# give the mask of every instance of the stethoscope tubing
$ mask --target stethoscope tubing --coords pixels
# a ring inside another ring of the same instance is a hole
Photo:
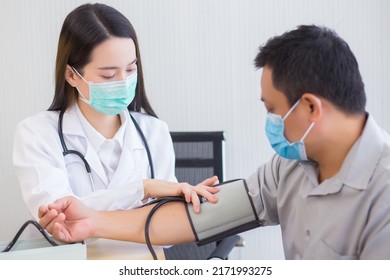
[[[68,148],[65,142],[63,134],[63,116],[65,111],[61,110],[59,113],[58,124],[58,131],[59,137],[63,151],[62,153],[64,157],[69,154],[73,154],[78,156],[83,162],[90,179],[92,191],[95,191],[95,187],[91,172],[91,170],[90,166],[88,162],[85,158],[83,154],[78,151],[68,149]],[[154,169],[153,162],[149,146],[147,142],[146,138],[138,124],[134,118],[129,111],[129,114],[133,122],[138,133],[139,134],[144,145],[146,150],[149,164],[150,167],[151,179],[154,179]]]

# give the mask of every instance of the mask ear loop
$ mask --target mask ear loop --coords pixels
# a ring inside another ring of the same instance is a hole
[[[289,116],[298,105],[299,104],[301,99],[298,99],[298,100],[290,109],[283,118],[283,121]]]
[[[309,133],[314,126],[315,122],[313,121],[309,127],[300,140],[300,142],[304,142],[303,141]]]
[[[82,96],[78,98],[82,99],[81,100],[85,102],[85,103],[90,105],[91,101],[90,103],[90,100],[86,99],[79,89],[76,87],[75,87],[80,95]],[[88,86],[90,86],[89,84],[76,69],[73,66],[71,67],[80,78],[86,83],[87,83]]]
[[[72,66],[71,68],[75,71],[75,72],[82,80],[88,84],[89,84],[77,70]]]
[[[301,99],[299,99],[290,109],[283,118],[283,121],[289,116],[298,105],[299,104]],[[306,137],[313,127],[315,123],[316,122],[312,122],[311,124],[302,137],[299,142],[303,142],[303,141]]]

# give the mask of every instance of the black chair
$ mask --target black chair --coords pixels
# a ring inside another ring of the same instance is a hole
[[[171,132],[176,158],[175,173],[179,182],[187,182],[193,185],[196,185],[205,179],[214,175],[218,176],[220,182],[224,181],[224,139],[225,141],[224,134],[221,130],[217,132]]]
[[[195,185],[212,176],[217,175],[220,182],[224,182],[224,134],[221,130],[214,132],[171,132],[176,158],[175,173],[179,182],[186,182]],[[171,260],[204,260],[213,258],[222,259],[227,259],[228,255],[235,246],[243,243],[239,235],[235,235],[216,242],[197,247],[196,243],[191,243],[176,245],[164,249],[165,258]]]

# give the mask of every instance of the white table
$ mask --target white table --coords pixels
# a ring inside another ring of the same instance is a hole
[[[87,241],[87,259],[92,260],[149,260],[153,258],[147,246],[148,245],[143,244],[121,241],[105,239],[97,239],[95,240]],[[159,260],[164,259],[163,247],[159,246],[153,246],[156,254]]]

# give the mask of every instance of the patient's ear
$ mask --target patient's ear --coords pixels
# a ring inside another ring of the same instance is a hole
[[[309,112],[311,121],[315,122],[319,120],[322,116],[323,110],[321,99],[314,94],[310,93],[304,93],[301,98],[301,102],[304,104],[308,111]]]

